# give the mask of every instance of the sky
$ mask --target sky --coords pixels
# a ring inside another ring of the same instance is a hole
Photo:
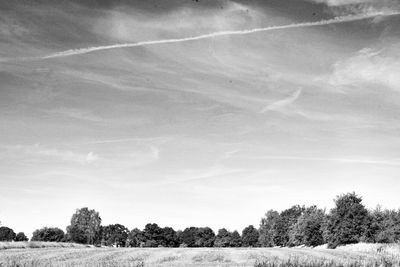
[[[30,235],[34,230],[45,226],[65,228],[77,208],[88,207],[99,211],[105,225],[118,222],[132,229],[153,222],[178,229],[193,226],[209,226],[216,230],[223,227],[239,231],[251,224],[257,226],[268,209],[282,210],[295,204],[316,205],[330,210],[336,195],[353,191],[362,196],[365,206],[372,208],[379,204],[390,209],[400,207],[400,75],[400,2],[389,0],[214,0],[132,1],[122,0],[52,1],[48,0],[36,1],[0,1],[0,220],[2,224]]]

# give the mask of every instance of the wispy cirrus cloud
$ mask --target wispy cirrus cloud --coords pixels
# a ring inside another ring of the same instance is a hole
[[[338,86],[343,86],[374,85],[381,85],[396,90],[400,90],[400,56],[394,52],[377,51],[373,49],[363,49],[352,57],[338,62],[334,66],[334,71],[332,76],[330,79],[330,84]]]
[[[38,144],[33,145],[17,145],[13,146],[9,145],[5,146],[1,146],[3,153],[5,153],[11,158],[17,158],[31,162],[44,161],[56,161],[69,162],[83,164],[89,164],[94,162],[100,159],[98,155],[93,152],[83,153],[79,153],[67,150],[62,150],[55,148],[51,148]]]
[[[260,112],[261,113],[265,113],[269,111],[281,111],[287,107],[289,105],[293,103],[300,97],[302,90],[300,89],[296,91],[293,94],[286,98],[272,103],[264,107]]]

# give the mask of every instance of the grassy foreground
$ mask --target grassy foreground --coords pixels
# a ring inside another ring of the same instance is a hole
[[[400,266],[400,245],[359,244],[339,248],[335,250],[330,250],[323,248],[230,248],[223,249],[215,248],[178,248],[174,249],[166,248],[96,248],[80,246],[66,247],[24,248],[6,249],[0,250],[0,267],[27,267],[50,266],[62,267],[83,266],[105,266],[110,267],[129,266],[133,267],[152,266],[245,266],[268,267],[294,267],[298,266],[311,267],[357,267]]]

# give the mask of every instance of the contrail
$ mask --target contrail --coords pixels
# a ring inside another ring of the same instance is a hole
[[[185,42],[212,38],[214,37],[234,35],[245,35],[260,32],[274,31],[279,30],[317,26],[336,24],[361,20],[372,18],[379,16],[388,16],[399,15],[400,12],[376,12],[372,13],[357,15],[342,16],[332,19],[313,22],[308,22],[285,25],[251,29],[247,30],[223,31],[200,35],[191,37],[172,39],[168,39],[138,42],[134,43],[127,43],[104,46],[100,46],[77,49],[68,50],[51,54],[46,56],[27,58],[20,58],[19,60],[27,61],[32,60],[39,60],[57,58],[86,54],[97,51],[107,50],[121,48],[128,48],[162,44]]]

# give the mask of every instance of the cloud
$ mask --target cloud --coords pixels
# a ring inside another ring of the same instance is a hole
[[[322,3],[326,4],[330,6],[335,6],[346,5],[353,4],[368,3],[377,2],[374,0],[310,0],[310,1],[318,3]]]
[[[397,0],[308,0],[313,2],[325,4],[329,6],[329,11],[336,15],[355,14],[364,14],[374,12],[396,12],[400,10],[400,2]]]
[[[394,53],[381,51],[377,51],[372,49],[363,49],[354,56],[345,60],[337,62],[334,66],[334,71],[332,76],[329,81],[331,85],[339,86],[382,85],[395,90],[400,90],[400,57],[398,53]]]
[[[49,113],[62,115],[68,117],[75,119],[87,121],[98,122],[102,121],[102,118],[94,114],[91,111],[78,109],[74,108],[60,108],[48,111]]]
[[[102,46],[96,46],[85,48],[66,50],[39,57],[23,58],[16,58],[9,61],[28,61],[43,60],[57,58],[61,58],[86,54],[100,51],[125,48],[131,48],[155,45],[176,43],[196,41],[205,39],[209,39],[222,36],[245,35],[262,32],[301,28],[319,26],[343,23],[362,20],[382,16],[388,16],[399,15],[400,12],[375,12],[363,14],[337,17],[333,19],[317,21],[318,22],[311,22],[297,23],[285,25],[250,29],[246,30],[237,30],[221,31],[189,37],[181,38],[163,39],[159,40],[135,42],[136,43],[126,43]]]
[[[290,96],[284,99],[280,100],[268,105],[261,110],[260,113],[265,113],[269,111],[276,111],[284,109],[287,106],[293,103],[298,99],[300,95],[302,90],[300,89],[299,89]]]
[[[24,159],[24,158],[28,161],[34,162],[51,161],[62,161],[78,163],[83,164],[89,164],[99,160],[99,156],[90,151],[88,154],[79,153],[66,150],[62,150],[58,149],[45,147],[39,144],[33,145],[27,145],[5,146],[1,147],[8,152],[11,157],[13,156],[17,158]]]
[[[90,163],[95,161],[99,159],[99,156],[93,153],[94,152],[89,152],[86,157],[86,162]]]
[[[358,158],[335,158],[313,157],[307,157],[285,156],[268,156],[266,157],[262,157],[263,159],[280,160],[284,160],[305,161],[320,161],[331,162],[355,164],[364,164],[381,165],[396,166],[400,166],[400,160],[398,159],[380,159]]]

